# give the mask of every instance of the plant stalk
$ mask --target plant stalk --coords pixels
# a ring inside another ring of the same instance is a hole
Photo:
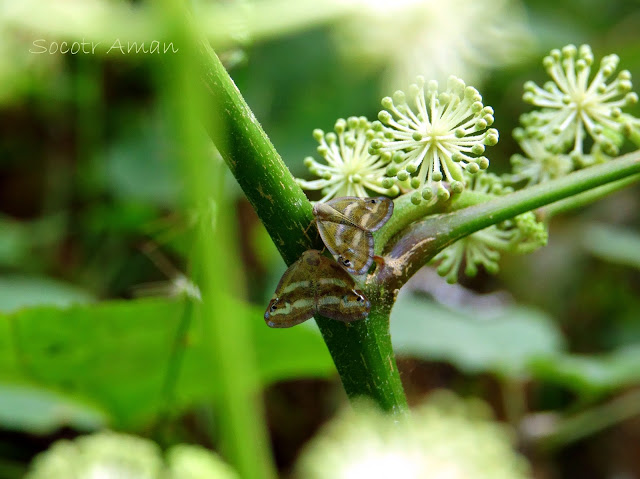
[[[304,251],[311,248],[322,249],[323,245],[312,222],[312,206],[282,160],[217,56],[205,40],[192,28],[193,41],[197,49],[202,79],[206,88],[208,100],[217,116],[207,126],[207,131],[267,230],[287,265],[296,261]],[[395,412],[406,411],[407,405],[396,365],[389,333],[389,317],[390,305],[374,304],[372,313],[367,319],[352,325],[317,316],[316,321],[334,361],[347,395],[351,398],[366,396],[372,399],[384,410]],[[226,125],[224,133],[213,125]]]
[[[384,265],[376,274],[379,283],[393,289],[398,289],[416,272],[440,251],[463,237],[531,210],[563,200],[593,189],[640,174],[640,150],[611,161],[575,172],[563,177],[521,190],[481,203],[449,213],[429,216],[423,220],[411,224],[399,234],[387,248]]]

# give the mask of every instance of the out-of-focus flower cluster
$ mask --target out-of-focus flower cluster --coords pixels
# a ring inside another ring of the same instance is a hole
[[[372,69],[385,68],[385,86],[393,90],[403,87],[419,74],[438,81],[445,81],[452,74],[474,83],[480,80],[487,70],[519,62],[531,52],[533,45],[522,4],[515,0],[451,0],[446,2],[435,0],[351,0],[357,7],[357,11],[340,24],[336,32],[338,47],[350,64]]]
[[[542,62],[551,79],[541,87],[532,82],[525,83],[524,101],[540,108],[520,116],[522,127],[514,129],[514,135],[525,155],[517,154],[512,157],[514,183],[536,184],[564,175],[577,168],[604,161],[618,154],[625,137],[637,126],[634,118],[622,112],[623,108],[637,103],[638,95],[632,91],[631,74],[626,70],[621,71],[611,80],[619,62],[619,57],[614,54],[606,56],[601,60],[599,68],[591,78],[594,56],[588,44],[577,47],[569,45],[560,50],[554,49]]]
[[[459,479],[465,478],[517,479],[530,477],[528,463],[512,449],[510,434],[505,428],[492,420],[488,405],[478,400],[464,401],[447,392],[434,393],[427,403],[413,411],[410,420],[395,418],[373,409],[359,408],[358,413],[350,412],[338,417],[331,423],[310,443],[298,462],[297,477],[308,479],[345,479],[365,477],[371,479],[395,477],[400,478],[438,478]]]
[[[66,440],[57,441],[46,451],[36,456],[25,479],[207,479],[238,479],[234,470],[213,453],[199,446],[183,445],[174,446],[168,450],[164,461],[159,447],[150,440],[124,434],[111,432],[104,432],[78,438],[72,441]]]

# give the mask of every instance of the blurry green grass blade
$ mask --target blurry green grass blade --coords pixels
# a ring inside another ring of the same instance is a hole
[[[632,389],[631,391],[621,394],[606,402],[580,412],[572,416],[566,417],[560,420],[555,430],[549,435],[538,442],[541,450],[559,450],[570,444],[598,433],[608,428],[640,415],[640,390]]]
[[[215,427],[210,429],[210,439],[216,442],[226,460],[244,477],[254,479],[270,479],[276,475],[262,403],[259,393],[259,368],[250,331],[251,325],[250,317],[237,308],[231,298],[245,297],[241,287],[242,263],[237,249],[238,241],[234,208],[224,192],[225,165],[217,155],[212,154],[211,142],[204,135],[201,122],[202,118],[210,118],[209,124],[221,134],[216,148],[226,147],[230,141],[225,123],[216,122],[213,112],[220,106],[210,104],[198,79],[199,65],[195,52],[196,46],[189,42],[190,33],[184,22],[184,3],[180,0],[163,0],[157,3],[159,17],[172,33],[176,43],[184,46],[180,54],[167,56],[159,73],[158,90],[162,96],[168,117],[172,120],[171,134],[176,144],[175,161],[183,173],[186,206],[196,211],[197,219],[193,233],[189,262],[203,299],[197,303],[192,316],[200,319],[200,328],[206,353],[202,362],[210,371],[201,375],[200,382],[214,385],[218,389],[212,401],[208,401],[209,410],[217,416]]]
[[[162,390],[175,337],[185,304],[181,301],[165,299],[143,299],[132,301],[117,301],[75,306],[68,309],[42,307],[22,310],[11,314],[0,314],[0,382],[27,383],[85,399],[105,410],[110,416],[114,427],[132,429],[152,422],[164,404]],[[282,334],[265,327],[261,310],[234,302],[233,309],[248,322],[257,347],[258,376],[261,384],[297,377],[325,377],[336,371],[320,335],[311,329],[297,328]],[[172,413],[178,414],[192,404],[206,400],[218,394],[219,384],[206,359],[208,345],[203,342],[200,324],[193,324],[184,342],[184,356],[176,387]]]
[[[533,358],[555,356],[563,347],[563,338],[551,320],[540,312],[521,307],[512,307],[498,312],[480,316],[471,312],[456,311],[426,300],[404,296],[399,299],[391,313],[391,332],[396,353],[433,361],[445,361],[468,373],[490,372],[515,377],[527,374],[527,365]]]
[[[603,260],[640,269],[640,233],[601,224],[591,224],[586,227],[582,239],[582,245],[587,251]]]
[[[73,285],[52,279],[41,277],[32,277],[16,275],[0,276],[0,312],[9,312],[28,307],[47,305],[63,307],[73,304],[93,302],[94,298],[87,292]]]
[[[107,418],[104,412],[94,407],[53,392],[38,388],[26,386],[0,383],[0,427],[4,429],[28,432],[32,434],[50,434],[63,427],[69,427],[81,431],[90,431],[99,429],[105,426]]]
[[[556,383],[565,387],[581,393],[600,394],[630,386],[640,384],[640,345],[635,345],[618,350],[608,355],[594,356],[572,355],[563,355],[553,358],[539,358],[532,363],[532,372],[539,379]]]

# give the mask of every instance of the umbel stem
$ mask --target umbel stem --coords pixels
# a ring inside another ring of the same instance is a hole
[[[391,240],[384,253],[385,266],[376,273],[378,281],[389,289],[398,289],[416,272],[440,251],[460,239],[473,233],[521,214],[557,202],[566,207],[586,204],[592,200],[594,195],[601,196],[634,181],[640,172],[640,152],[636,151],[619,158],[569,174],[569,175],[448,213],[428,216],[420,221],[411,223]],[[609,189],[602,185],[612,185]],[[572,203],[567,198],[576,199]],[[586,193],[593,191],[593,195]]]

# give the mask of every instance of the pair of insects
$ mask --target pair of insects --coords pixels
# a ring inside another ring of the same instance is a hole
[[[320,251],[308,250],[284,272],[264,315],[265,320],[270,327],[290,327],[300,323],[317,314],[333,319],[348,322],[366,318],[370,309],[370,302],[356,286],[355,281],[347,272],[358,275],[366,273],[373,263],[374,247],[373,232],[382,227],[393,214],[393,201],[384,197],[370,198],[344,197],[317,204],[313,207],[314,219],[324,244],[336,258],[337,262],[321,255]]]

